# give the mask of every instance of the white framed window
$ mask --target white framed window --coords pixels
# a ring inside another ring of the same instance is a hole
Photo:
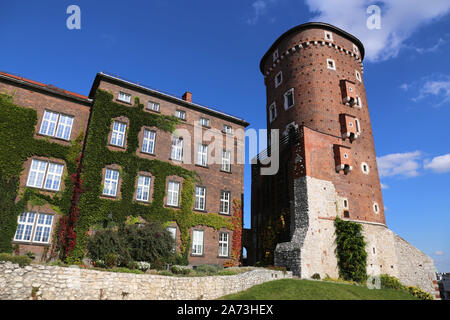
[[[356,105],[358,108],[362,108],[362,101],[360,97],[358,96],[356,99]]]
[[[275,88],[276,88],[282,83],[283,79],[282,71],[280,71],[275,77]]]
[[[149,176],[139,175],[138,178],[138,183],[136,196],[136,200],[146,202],[150,201],[149,200],[151,184],[151,177]]]
[[[332,42],[333,40],[333,35],[332,33],[328,31],[324,31],[324,36],[325,40],[330,41]]]
[[[221,191],[220,200],[220,209],[219,213],[224,214],[230,214],[230,192],[225,191]]]
[[[231,172],[231,152],[229,151],[223,150],[222,153],[222,163],[221,170],[227,172]]]
[[[363,173],[367,175],[368,173],[369,175],[370,169],[367,163],[363,162],[361,164],[361,169]]]
[[[73,117],[57,113],[51,111],[45,110],[39,133],[45,135],[55,137],[66,140],[70,140],[70,138],[73,122]]]
[[[223,125],[223,130],[222,130],[223,132],[228,134],[232,134],[233,131],[231,126],[227,125]]]
[[[177,228],[175,227],[167,227],[166,229],[170,234],[172,238],[174,241],[174,246],[172,251],[175,252],[176,252],[176,242],[177,232]]]
[[[335,61],[331,59],[327,59],[327,68],[332,70],[336,70],[336,68]]]
[[[130,103],[131,103],[131,94],[123,93],[125,92],[119,92],[118,96],[118,100],[123,102]]]
[[[175,113],[175,117],[180,118],[178,119],[186,120],[186,112],[181,110],[176,110]]]
[[[125,138],[126,130],[127,125],[125,123],[117,121],[113,121],[113,129],[111,137],[110,144],[116,146],[123,147]]]
[[[177,207],[179,204],[179,199],[180,183],[175,181],[169,181],[168,184],[167,204],[169,206],[173,206]]]
[[[272,122],[276,119],[277,115],[276,106],[275,102],[271,104],[269,108],[269,114],[270,122]]]
[[[63,171],[64,166],[62,164],[58,164],[50,162],[40,160],[32,159],[32,161],[28,177],[26,186],[30,187],[39,188],[43,188],[49,190],[55,191],[59,191],[60,187],[61,178]]]
[[[156,102],[150,101],[149,100],[147,107],[147,109],[157,112],[161,111],[160,110],[160,104]]]
[[[279,56],[279,52],[277,48],[273,53],[273,61],[274,63],[277,59],[278,61]]]
[[[198,147],[197,161],[197,165],[204,166],[206,167],[208,163],[207,160],[208,150],[208,146],[204,144],[199,144]]]
[[[286,110],[294,106],[294,88],[290,88],[284,95],[284,107]]]
[[[379,212],[379,207],[378,203],[375,202],[373,205],[373,209],[376,214],[380,213]]]
[[[357,46],[354,44],[353,45],[353,51],[355,54],[359,54],[359,50]]]
[[[172,160],[181,161],[182,161],[183,149],[183,138],[177,137],[173,137],[172,139],[171,158]]]
[[[204,239],[204,231],[198,230],[193,230],[192,252],[192,255],[203,255]]]
[[[210,120],[206,118],[201,117],[200,120],[200,125],[204,127],[210,127]]]
[[[49,243],[52,225],[53,217],[53,215],[39,213],[37,219],[35,227],[33,242],[34,243]]]
[[[145,129],[144,131],[142,147],[142,152],[152,154],[154,154],[155,149],[155,145],[156,133],[155,131]]]
[[[362,80],[360,72],[357,70],[355,70],[355,75],[356,79],[360,82],[362,82]]]
[[[206,207],[206,187],[196,186],[195,193],[195,202],[194,209],[203,211]]]
[[[228,257],[229,253],[229,234],[224,232],[220,232],[222,233],[219,233],[219,251],[218,255],[221,257]]]
[[[15,235],[14,240],[17,241],[31,241],[35,220],[35,216],[37,215],[33,212],[26,212],[19,215],[18,220],[18,224]]]
[[[119,171],[117,170],[110,169],[106,169],[105,173],[104,184],[103,195],[115,197],[117,195],[117,191],[119,179]]]

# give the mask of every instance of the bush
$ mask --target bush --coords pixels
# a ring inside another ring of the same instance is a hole
[[[88,256],[95,261],[104,260],[107,267],[118,266],[136,268],[132,261],[140,261],[150,263],[155,269],[160,269],[167,264],[173,264],[177,258],[173,250],[174,242],[170,234],[158,223],[151,223],[143,226],[135,225],[121,225],[118,230],[101,230],[96,232],[88,241],[87,247],[88,249]],[[114,257],[118,257],[116,262]]]
[[[191,273],[191,269],[190,269],[187,267],[182,266],[178,266],[174,265],[176,266],[172,266],[170,271],[174,274],[181,275],[187,275]]]
[[[0,261],[7,261],[11,262],[15,264],[19,264],[20,267],[23,267],[28,265],[31,264],[32,260],[32,259],[27,256],[14,256],[8,253],[0,253]]]
[[[405,290],[405,286],[396,278],[388,275],[387,274],[384,274],[380,275],[381,288],[385,289],[404,290]]]
[[[279,266],[267,266],[267,269],[277,271],[281,271],[285,274],[287,273],[287,269],[285,267]]]
[[[150,263],[142,261],[138,262],[136,262],[137,266],[137,270],[138,269],[144,272],[150,269],[151,265]]]
[[[434,300],[433,296],[429,293],[419,288],[411,286],[409,286],[408,288],[407,286],[407,291],[412,295],[422,300]]]
[[[320,274],[316,273],[314,274],[313,274],[311,278],[316,280],[320,280],[321,279]]]
[[[213,274],[217,273],[223,269],[221,266],[209,264],[203,264],[198,266],[197,266],[195,270],[198,273]]]

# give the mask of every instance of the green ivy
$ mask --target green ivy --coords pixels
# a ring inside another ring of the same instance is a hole
[[[47,202],[59,213],[67,213],[70,209],[73,189],[70,177],[76,170],[76,159],[81,151],[81,143],[84,138],[82,134],[69,146],[49,142],[48,139],[35,139],[34,134],[37,121],[37,114],[35,110],[19,106],[14,103],[14,97],[2,92],[0,98],[0,143],[0,252],[12,252],[11,242],[14,236],[17,225],[17,217],[26,210],[29,205],[42,205]],[[24,162],[32,156],[38,156],[61,159],[65,161],[68,174],[63,177],[66,189],[51,196],[41,194],[39,190],[28,188],[24,188],[22,193],[18,194],[20,176],[22,172]]]
[[[175,117],[156,114],[143,111],[144,107],[136,97],[134,106],[126,106],[113,102],[113,95],[103,90],[97,90],[83,156],[81,178],[83,182],[83,190],[78,205],[80,212],[80,218],[75,227],[76,239],[76,244],[68,259],[69,262],[80,262],[85,255],[88,231],[106,219],[112,213],[112,219],[117,223],[125,223],[128,216],[140,217],[150,222],[155,221],[165,224],[169,222],[176,222],[180,230],[181,236],[181,249],[180,262],[187,263],[190,239],[189,234],[189,228],[199,225],[211,227],[215,229],[224,228],[232,229],[231,219],[215,214],[201,214],[193,212],[193,201],[196,183],[199,179],[196,173],[170,163],[157,160],[144,159],[136,155],[139,145],[138,134],[143,126],[154,126],[165,132],[174,132],[178,121]],[[113,164],[120,166],[121,192],[120,199],[102,199],[102,169]],[[110,151],[107,147],[108,143],[107,139],[113,119],[122,116],[130,120],[127,129],[127,149],[123,151]],[[133,198],[138,171],[150,172],[153,177],[153,200],[148,206],[137,202]],[[164,198],[166,186],[166,177],[173,175],[183,178],[180,209],[168,208],[164,206]]]
[[[336,218],[335,222],[337,250],[336,252],[339,270],[339,276],[345,280],[349,281],[364,282],[367,278],[366,268],[367,262],[366,243],[362,234],[362,225],[351,221],[345,221],[337,217]]]

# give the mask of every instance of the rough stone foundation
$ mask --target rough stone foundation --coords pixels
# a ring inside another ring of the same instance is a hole
[[[156,275],[120,273],[90,270],[71,267],[67,268],[54,266],[32,265],[21,268],[17,265],[9,262],[0,262],[0,300],[30,300],[34,298],[40,300],[181,300],[214,299],[230,294],[240,292],[260,283],[285,278],[292,278],[292,273],[265,269],[258,269],[232,276],[180,277],[162,276]]]
[[[295,201],[291,204],[291,230],[292,238],[290,242],[278,244],[275,252],[275,265],[288,267],[297,276],[304,278],[309,278],[317,272],[323,278],[327,275],[333,278],[339,277],[337,264],[334,220],[343,210],[342,203],[332,183],[328,181],[323,181],[308,177],[301,177],[294,182]],[[434,263],[432,259],[387,228],[387,225],[360,221],[354,221],[362,224],[364,229],[363,234],[367,243],[366,250],[368,255],[367,262],[367,273],[374,276],[382,274],[387,274],[397,277],[404,285],[416,286],[436,296],[436,279]]]

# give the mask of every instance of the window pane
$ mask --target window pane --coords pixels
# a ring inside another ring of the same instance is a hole
[[[107,169],[105,175],[104,187],[103,194],[106,195],[112,196],[116,196],[118,182],[119,176],[119,171],[110,169]]]

